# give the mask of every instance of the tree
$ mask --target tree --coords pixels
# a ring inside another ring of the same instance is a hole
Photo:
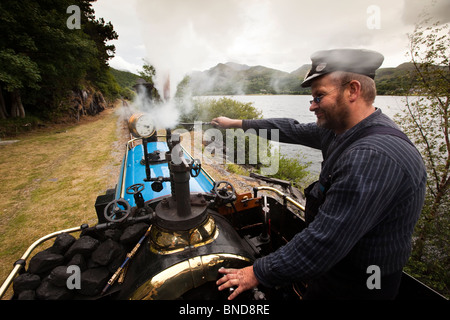
[[[5,119],[8,115],[8,113],[5,101],[1,92],[3,88],[8,92],[10,103],[10,113],[12,117],[25,117],[25,111],[20,96],[20,90],[26,87],[38,89],[39,87],[38,83],[41,79],[40,73],[37,64],[31,60],[28,56],[21,54],[16,54],[13,49],[8,49],[0,51],[0,94],[1,98],[0,105],[0,118]]]
[[[140,77],[146,82],[142,83],[138,89],[138,91],[144,88],[145,88],[145,93],[148,99],[149,99],[153,102],[159,103],[162,102],[161,96],[160,95],[154,84],[154,80],[153,80],[156,75],[156,70],[153,65],[149,64],[148,62],[144,60],[143,70],[138,72]]]
[[[2,36],[0,39],[0,91],[4,89],[6,94],[5,99],[1,93],[0,114],[0,118],[6,118],[9,109],[12,117],[18,116],[23,117],[25,113],[20,96],[20,90],[27,87],[38,89],[41,78],[39,68],[36,62],[30,58],[30,53],[36,51],[37,49],[34,39],[26,31],[25,27],[36,28],[35,18],[33,13],[36,9],[36,4],[28,4],[21,5],[13,1],[8,1],[0,3],[0,32]],[[27,20],[30,21],[28,25],[20,23]],[[8,103],[10,108],[6,108]]]
[[[80,88],[85,81],[99,82],[107,78],[109,70],[107,62],[114,54],[115,46],[105,44],[110,40],[117,39],[118,35],[114,31],[111,23],[107,23],[102,19],[96,20],[91,5],[92,0],[33,0],[21,1],[5,0],[0,3],[0,65],[0,117],[15,116],[24,117],[26,109],[40,113],[57,108],[69,91]],[[69,29],[67,23],[68,16],[67,8],[72,5],[80,7],[80,29]]]
[[[156,75],[156,71],[153,65],[149,64],[148,62],[144,60],[144,64],[142,68],[143,70],[138,72],[141,78],[146,81],[146,82],[151,84],[154,85],[154,81],[153,79]]]
[[[450,67],[449,63],[450,49],[450,40],[449,25],[436,22],[432,23],[432,19],[426,16],[421,22],[417,24],[413,33],[409,35],[410,47],[408,51],[415,69],[411,74],[411,83],[410,96],[406,96],[406,109],[399,119],[405,131],[412,139],[423,156],[427,169],[427,189],[424,207],[414,234],[414,243],[411,261],[409,267],[412,272],[423,279],[428,279],[434,287],[442,292],[449,293],[450,275],[448,268],[450,261],[448,253],[450,233],[449,228],[450,197],[449,193],[450,181]]]

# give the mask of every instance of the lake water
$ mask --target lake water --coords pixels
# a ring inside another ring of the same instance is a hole
[[[253,106],[262,112],[264,118],[273,118],[286,117],[295,119],[302,123],[316,122],[316,117],[309,109],[311,96],[305,95],[237,95],[235,96],[226,96],[228,98],[245,103],[252,102]],[[320,150],[310,148],[299,145],[280,143],[280,153],[292,157],[299,157],[303,158],[305,162],[311,162],[309,169],[312,175],[318,175],[320,171],[320,164],[322,160],[322,156]],[[378,96],[374,104],[378,108],[384,113],[392,118],[397,113],[405,106],[404,97],[400,96]],[[209,96],[203,98],[215,99],[219,99],[223,96]]]

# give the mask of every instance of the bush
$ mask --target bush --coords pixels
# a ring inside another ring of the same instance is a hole
[[[223,116],[235,119],[258,119],[262,117],[262,112],[255,108],[252,103],[244,103],[228,98],[224,97],[218,100],[214,99],[201,99],[191,100],[192,108],[190,108],[190,112],[182,114],[181,118],[182,122],[186,122],[190,123],[196,121],[208,122],[216,117]],[[238,155],[238,150],[244,146],[245,150],[244,159],[242,164],[258,165],[260,163],[259,159],[256,159],[256,163],[250,163],[249,158],[249,154],[255,154],[259,156],[258,152],[254,149],[259,147],[261,143],[268,144],[267,140],[260,138],[257,139],[258,146],[249,143],[249,137],[244,135],[243,131],[239,129],[235,131],[234,146],[227,146],[226,135],[226,129],[219,129],[224,137],[224,153],[231,162],[234,162]],[[254,148],[250,151],[250,147]]]
[[[279,160],[279,169],[277,173],[271,176],[279,179],[291,181],[294,187],[300,188],[304,188],[308,181],[310,172],[307,170],[311,163],[310,161],[305,163],[301,161],[304,157],[299,154],[297,158],[291,158],[284,155],[280,155]]]
[[[13,137],[17,135],[31,130],[39,125],[43,124],[42,120],[35,116],[31,115],[27,115],[23,118],[18,118],[0,119],[0,139],[9,137]]]
[[[218,100],[214,99],[192,99],[189,101],[183,100],[179,100],[178,107],[182,115],[180,119],[182,121],[180,122],[209,121],[216,117],[223,116],[236,119],[258,119],[262,118],[262,112],[255,108],[251,102],[247,103],[243,103],[229,98],[224,97]],[[190,108],[185,106],[190,105]]]
[[[239,174],[237,175],[249,176],[249,172],[244,168],[241,166],[237,164],[232,163],[228,163],[226,166],[227,170],[232,173]]]

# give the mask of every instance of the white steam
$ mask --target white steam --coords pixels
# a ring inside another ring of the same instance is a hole
[[[180,113],[173,100],[158,102],[150,98],[149,92],[145,86],[139,85],[137,88],[137,92],[133,100],[130,105],[123,106],[119,112],[124,114],[125,117],[128,117],[135,113],[147,113],[151,115],[155,126],[157,130],[162,129],[174,128],[178,124]]]

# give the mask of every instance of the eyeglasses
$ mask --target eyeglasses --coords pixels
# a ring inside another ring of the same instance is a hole
[[[313,97],[313,100],[309,100],[310,104],[313,104],[315,102],[317,104],[319,104],[323,98],[327,95],[328,95],[334,91],[350,83],[350,81],[348,81],[333,89],[328,92],[317,97]]]
[[[319,104],[324,96],[325,96],[329,93],[316,97],[314,97],[312,98],[314,99],[309,101],[311,105],[315,102],[317,104]]]

